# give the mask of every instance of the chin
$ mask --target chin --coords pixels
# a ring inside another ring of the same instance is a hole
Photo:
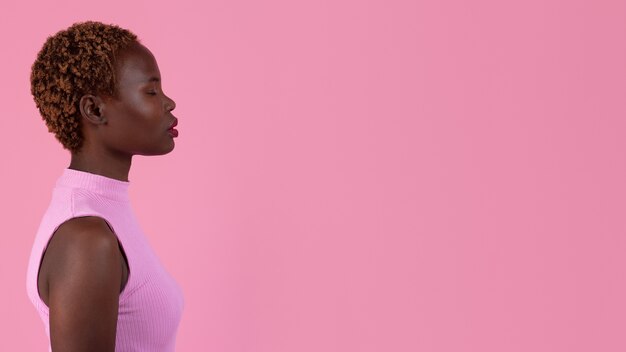
[[[140,155],[149,156],[155,156],[168,154],[174,150],[175,146],[175,143],[172,139],[167,145],[162,145],[156,148],[148,150],[143,151]]]
[[[168,154],[174,150],[175,149],[175,145],[174,141],[172,141],[171,146],[170,146],[167,148],[161,153],[158,155],[163,155]]]

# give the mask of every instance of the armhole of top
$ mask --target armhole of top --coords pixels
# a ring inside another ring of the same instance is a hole
[[[50,242],[60,227],[67,222],[74,219],[86,217],[93,217],[98,218],[104,221],[111,231],[115,237],[119,247],[120,251],[128,269],[127,278],[126,282],[119,294],[120,300],[122,299],[122,295],[125,295],[128,290],[127,289],[130,279],[131,274],[131,270],[129,262],[126,253],[122,244],[116,232],[110,223],[104,218],[100,215],[82,215],[72,217],[65,220],[55,227],[51,235],[43,249],[40,258],[37,273],[35,285],[36,285],[37,295],[42,304],[49,308],[47,304],[43,300],[40,293],[39,286],[39,278],[40,276],[42,263]]]

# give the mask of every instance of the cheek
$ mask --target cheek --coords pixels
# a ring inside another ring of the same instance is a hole
[[[153,108],[150,99],[150,95],[140,94],[134,94],[129,97],[126,104],[128,109],[132,114],[140,117],[142,116],[149,115]]]
[[[137,104],[135,108],[141,117],[145,119],[147,123],[148,122],[153,122],[162,118],[162,108],[157,98],[149,96],[147,99],[144,99]]]
[[[121,101],[127,109],[132,110],[140,111],[144,109],[144,107],[150,105],[153,96],[149,95],[145,89],[134,86],[130,86],[120,90]]]
[[[151,124],[159,117],[159,110],[157,104],[153,101],[149,99],[135,99],[129,102],[126,107],[126,111],[125,116],[128,124],[133,125],[137,127],[142,127],[147,128]]]
[[[123,139],[129,139],[128,142],[132,140],[138,141],[144,138],[152,139],[163,127],[163,116],[162,107],[160,106],[158,97],[149,95],[144,92],[124,92],[123,99],[117,104],[113,106],[110,111],[112,124],[115,120],[115,129],[118,135]]]

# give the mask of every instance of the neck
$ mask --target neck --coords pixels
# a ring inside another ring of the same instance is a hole
[[[82,150],[77,153],[72,153],[71,162],[67,168],[99,175],[118,180],[128,182],[128,177],[132,161],[132,155],[113,155],[109,153],[99,153],[91,152],[88,150]]]

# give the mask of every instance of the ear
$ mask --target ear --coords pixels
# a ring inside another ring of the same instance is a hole
[[[106,118],[103,113],[104,107],[104,103],[103,99],[97,96],[91,95],[85,95],[81,97],[79,104],[81,116],[89,122],[97,125],[102,124],[106,124],[107,122]]]

